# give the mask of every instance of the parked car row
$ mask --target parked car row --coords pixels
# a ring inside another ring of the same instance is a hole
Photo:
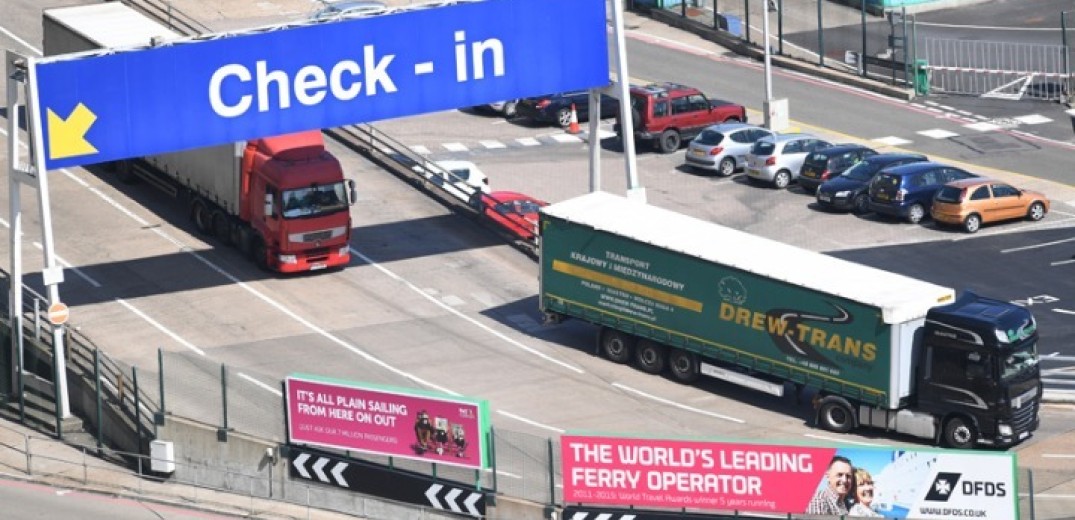
[[[726,123],[708,126],[688,145],[683,164],[693,169],[728,176],[742,168],[751,182],[762,182],[781,189],[796,181],[807,193],[814,193],[818,207],[828,210],[850,211],[859,214],[872,213],[918,223],[931,216],[938,224],[959,226],[973,234],[985,223],[1022,218],[1041,220],[1050,209],[1050,201],[1041,193],[1016,188],[996,180],[984,178],[957,167],[930,161],[925,155],[909,153],[880,153],[864,145],[853,143],[833,144],[807,133],[775,133],[760,127],[739,123]]]

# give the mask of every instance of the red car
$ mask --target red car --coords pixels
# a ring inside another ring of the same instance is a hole
[[[538,215],[540,207],[548,206],[547,202],[520,193],[508,191],[496,191],[482,195],[481,211],[487,217],[516,236],[524,240],[531,240],[537,235]]]

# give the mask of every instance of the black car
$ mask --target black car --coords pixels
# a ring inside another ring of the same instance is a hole
[[[576,91],[522,99],[516,106],[516,116],[537,122],[553,124],[565,129],[570,126],[571,107],[574,103],[579,123],[589,119],[589,108],[588,91]],[[600,119],[615,117],[619,110],[619,101],[615,98],[602,93],[600,104]]]
[[[800,170],[798,182],[803,189],[810,193],[815,192],[820,185],[826,181],[836,177],[852,166],[867,157],[877,155],[877,151],[863,145],[850,143],[842,143],[814,151],[807,155]]]
[[[816,194],[817,204],[823,208],[857,212],[861,214],[867,212],[868,196],[867,189],[870,182],[879,172],[886,168],[916,162],[922,162],[928,160],[924,155],[908,153],[885,153],[868,157],[846,170],[840,175],[823,182],[817,189]]]

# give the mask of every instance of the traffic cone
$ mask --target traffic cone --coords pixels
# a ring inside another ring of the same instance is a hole
[[[568,132],[570,134],[576,134],[580,133],[580,128],[577,115],[575,104],[572,103],[571,108]]]

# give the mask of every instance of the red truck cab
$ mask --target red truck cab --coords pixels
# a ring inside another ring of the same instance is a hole
[[[253,235],[241,240],[259,266],[284,273],[301,272],[343,266],[350,262],[349,239],[351,234],[350,207],[354,200],[354,183],[345,179],[339,161],[325,149],[322,135],[318,130],[259,139],[248,142],[242,158],[242,174],[240,219],[248,222]]]

